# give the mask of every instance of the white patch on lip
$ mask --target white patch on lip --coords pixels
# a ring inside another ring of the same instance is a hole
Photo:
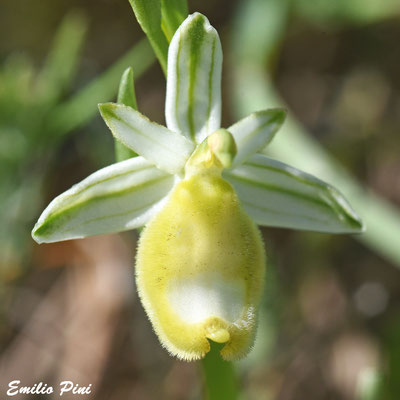
[[[211,271],[193,276],[175,279],[169,284],[168,297],[172,308],[186,323],[196,323],[201,322],[211,317],[218,317],[224,319],[226,322],[233,323],[242,317],[243,310],[245,305],[245,286],[243,281],[230,279],[228,280],[220,273]]]

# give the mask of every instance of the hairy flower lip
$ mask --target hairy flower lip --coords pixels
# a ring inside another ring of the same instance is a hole
[[[164,207],[142,231],[137,252],[136,281],[142,303],[163,346],[173,355],[185,360],[201,359],[210,349],[209,339],[225,344],[221,351],[222,357],[227,360],[237,359],[247,354],[254,340],[256,321],[256,313],[264,280],[265,254],[259,230],[243,210],[231,185],[222,178],[218,169],[206,168],[202,172],[189,176],[176,185]]]

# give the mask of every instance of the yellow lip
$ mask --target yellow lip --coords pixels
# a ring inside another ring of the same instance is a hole
[[[225,344],[221,351],[222,357],[227,360],[237,359],[247,354],[253,342],[256,325],[256,314],[264,279],[265,253],[259,230],[242,208],[232,187],[213,169],[206,169],[177,184],[164,207],[143,230],[138,247],[136,271],[137,286],[142,303],[163,346],[173,355],[186,360],[203,358],[210,348],[209,340]]]

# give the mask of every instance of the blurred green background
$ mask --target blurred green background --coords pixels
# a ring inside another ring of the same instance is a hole
[[[189,0],[189,12],[201,11],[219,31],[224,51],[223,104],[223,126],[227,126],[249,111],[284,102],[290,112],[287,126],[270,154],[323,177],[344,192],[367,222],[368,234],[358,238],[275,229],[263,229],[269,258],[267,280],[256,345],[250,356],[235,365],[242,399],[317,400],[399,399],[400,393],[400,190],[400,50],[400,5],[398,0],[242,0],[233,1]],[[93,386],[92,399],[203,399],[202,373],[197,364],[176,361],[160,347],[135,293],[133,263],[137,233],[129,233],[37,246],[29,235],[34,223],[50,200],[87,175],[114,160],[113,139],[96,111],[98,102],[114,100],[122,70],[132,65],[135,75],[139,110],[157,122],[163,122],[165,80],[126,0],[40,0],[0,0],[0,391],[3,398],[9,381],[19,378],[25,387],[41,381],[56,387],[62,379]],[[360,189],[349,176],[354,177],[365,189]]]

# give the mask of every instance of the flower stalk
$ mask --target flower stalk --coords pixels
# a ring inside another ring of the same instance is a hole
[[[222,345],[217,343],[211,343],[211,350],[201,361],[202,368],[205,382],[206,394],[207,400],[238,400],[238,384],[233,363],[223,360],[219,355]]]

